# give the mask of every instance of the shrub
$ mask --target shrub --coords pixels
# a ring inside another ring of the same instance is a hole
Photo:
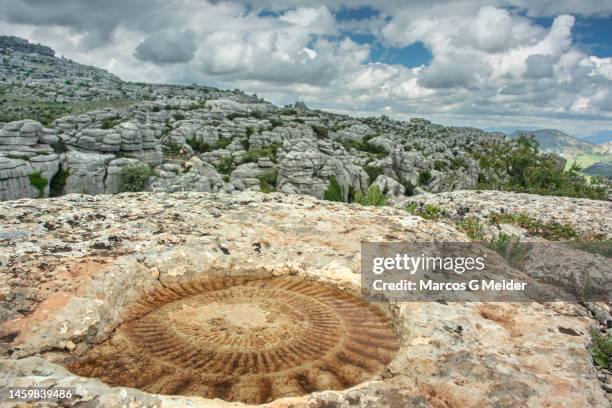
[[[431,181],[432,177],[431,172],[428,170],[424,170],[426,171],[422,171],[419,175],[419,185],[424,186],[426,186]]]
[[[324,199],[329,201],[340,202],[344,202],[344,191],[342,187],[334,176],[332,176],[328,179],[329,183],[328,187],[324,193]]]
[[[216,167],[219,173],[224,174],[228,174],[232,172],[234,170],[235,166],[233,159],[234,158],[230,156],[226,156],[221,159],[219,163]]]
[[[272,118],[273,119],[269,119],[269,121],[271,124],[269,130],[273,130],[274,128],[279,127],[283,125],[283,121],[278,119]]]
[[[211,146],[199,139],[193,138],[194,139],[190,139],[186,140],[186,143],[193,148],[194,151],[198,153],[203,153],[211,151]]]
[[[175,156],[179,155],[181,148],[181,146],[175,142],[171,141],[167,141],[163,146],[163,150],[165,155],[171,156]]]
[[[281,144],[276,143],[261,149],[253,149],[246,152],[241,156],[241,161],[244,163],[253,162],[257,162],[260,157],[267,157],[274,161],[276,160],[277,151]]]
[[[254,133],[254,129],[251,127],[247,127],[245,131],[247,137],[249,137]]]
[[[386,202],[386,198],[385,196],[377,185],[374,185],[369,187],[367,194],[366,193],[365,197],[359,189],[355,194],[355,202],[362,205],[367,206],[384,206]]]
[[[134,192],[143,191],[147,186],[149,178],[151,175],[151,170],[149,166],[145,165],[129,165],[122,168],[120,174],[120,186],[119,188],[120,192]]]
[[[219,137],[219,138],[215,146],[216,149],[223,149],[228,146],[231,142],[232,140],[231,138]]]
[[[318,138],[327,138],[329,133],[327,128],[325,126],[316,124],[311,125],[311,126]]]
[[[32,173],[29,175],[29,179],[30,183],[33,187],[37,188],[39,192],[38,198],[40,198],[44,197],[44,190],[48,182],[48,180],[44,177],[43,177],[41,172],[37,170],[37,172]]]
[[[494,213],[489,215],[489,218],[492,223],[497,224],[504,223],[517,225],[527,230],[530,234],[542,237],[548,240],[568,240],[579,236],[572,226],[567,224],[561,224],[557,222],[542,222],[524,214],[504,214]]]
[[[55,153],[59,154],[64,153],[68,151],[68,147],[64,140],[61,138],[56,142],[51,144],[51,146],[55,152]]]
[[[344,142],[343,145],[347,151],[353,148],[360,151],[370,153],[378,157],[386,155],[385,149],[381,146],[376,145],[369,142],[369,138],[364,138],[362,142],[351,139]]]
[[[484,228],[481,222],[477,217],[470,216],[456,222],[457,229],[464,231],[472,240],[476,241],[480,241],[484,240]]]
[[[373,182],[379,175],[383,174],[383,169],[380,167],[372,165],[367,165],[363,167],[364,171],[368,174],[369,180],[371,182]]]
[[[603,334],[598,331],[597,328],[593,327],[591,332],[592,338],[591,343],[588,347],[588,349],[591,354],[594,363],[599,366],[606,369],[610,368],[610,363],[612,359],[612,335],[608,334]]]
[[[547,195],[552,195],[574,197],[582,197],[605,200],[607,196],[605,188],[590,184],[588,179],[579,173],[581,168],[575,164],[566,170],[561,166],[554,155],[538,153],[538,144],[531,135],[521,135],[518,139],[508,142],[491,142],[482,144],[482,149],[472,154],[479,163],[481,171],[477,188],[513,191]]]
[[[438,207],[432,204],[426,204],[424,208],[424,210],[421,214],[422,217],[429,220],[435,220],[439,219],[442,212],[441,208]]]
[[[185,119],[185,115],[181,113],[175,113],[174,115],[173,113],[173,118],[178,121],[179,120],[183,120]]]
[[[404,209],[409,213],[413,215],[418,215],[425,219],[431,220],[435,220],[439,219],[442,212],[442,209],[432,204],[426,204],[423,206],[419,206],[415,203],[411,203]]]
[[[516,268],[520,267],[524,260],[527,252],[527,246],[521,243],[520,237],[514,236],[510,236],[504,233],[501,233],[487,244],[488,247],[498,253],[507,260],[508,264]]]
[[[110,129],[119,124],[121,120],[121,118],[117,115],[115,115],[110,117],[103,119],[101,125],[101,129]]]
[[[273,170],[264,174],[263,174],[258,177],[260,184],[260,191],[264,193],[269,193],[275,191],[275,187],[278,173],[277,170]]]
[[[608,239],[598,240],[587,240],[579,239],[567,242],[573,248],[587,252],[604,256],[605,257],[612,257],[612,240]]]
[[[70,175],[69,171],[64,169],[60,166],[58,173],[51,179],[50,184],[50,194],[49,192],[50,197],[57,197],[62,195],[64,187],[66,184],[67,179]]]

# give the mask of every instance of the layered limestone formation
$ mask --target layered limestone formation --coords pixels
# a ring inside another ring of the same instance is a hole
[[[41,124],[34,121],[25,120],[4,124],[0,129],[0,200],[10,200],[25,197],[34,198],[49,195],[49,184],[53,177],[58,173],[60,160],[50,145],[58,140],[53,130],[43,128]],[[40,180],[40,185],[34,180]]]
[[[65,405],[124,406],[231,406],[241,406],[260,401],[271,407],[551,406],[609,407],[609,402],[598,380],[587,346],[594,321],[582,305],[575,303],[464,303],[422,302],[366,305],[360,298],[360,246],[363,241],[462,241],[468,238],[448,223],[428,221],[391,207],[376,208],[319,201],[306,196],[245,192],[233,195],[196,193],[133,193],[110,196],[69,195],[56,199],[0,202],[0,312],[1,330],[0,386],[76,386],[76,396]],[[511,268],[506,272],[523,281],[533,279]]]

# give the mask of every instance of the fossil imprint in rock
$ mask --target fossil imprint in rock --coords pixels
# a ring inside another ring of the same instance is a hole
[[[378,308],[329,285],[291,277],[277,277],[264,279],[221,278],[196,281],[154,291],[148,294],[130,309],[124,322],[108,342],[94,347],[78,360],[67,364],[69,369],[79,375],[99,378],[109,384],[138,388],[152,393],[190,395],[251,403],[268,402],[280,397],[303,395],[314,391],[343,389],[364,381],[379,373],[392,359],[399,347],[399,339],[387,314]]]

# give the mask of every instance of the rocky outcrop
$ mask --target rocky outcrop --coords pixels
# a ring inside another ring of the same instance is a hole
[[[49,195],[49,183],[58,172],[59,168],[59,158],[49,144],[58,141],[53,130],[43,128],[41,124],[35,121],[23,120],[24,121],[9,122],[0,128],[0,200],[18,199],[24,197],[35,198]],[[46,182],[44,186],[38,183]]]
[[[0,36],[0,53],[18,52],[27,53],[34,53],[39,54],[45,56],[52,57],[55,55],[55,51],[49,47],[39,44],[34,44],[24,39],[18,37],[12,36]]]
[[[67,194],[71,193],[92,194],[92,195],[105,193],[105,181],[107,174],[107,167],[109,163],[115,159],[115,155],[90,152],[70,151],[62,155],[62,168],[69,172],[64,191]]]
[[[331,155],[324,153],[330,146],[328,141],[318,141],[314,139],[304,138],[306,139],[293,140],[291,144],[286,143],[283,148],[289,147],[289,151],[281,155],[277,186],[278,190],[287,193],[307,194],[322,199],[325,191],[328,187],[332,176],[336,179],[342,188],[346,200],[348,200],[349,191],[366,191],[368,184],[368,176],[362,168],[354,164],[349,156]]]
[[[215,278],[234,283],[241,278],[292,278],[305,288],[310,281],[329,286],[346,298],[360,294],[360,242],[398,237],[416,241],[462,241],[466,237],[448,225],[411,216],[401,209],[365,207],[318,201],[308,197],[246,192],[234,195],[193,193],[160,194],[146,193],[99,196],[68,195],[57,199],[0,202],[0,235],[11,239],[0,239],[0,295],[4,301],[0,304],[0,388],[15,386],[76,387],[75,397],[63,405],[136,406],[174,405],[200,407],[249,406],[193,396],[209,391],[194,388],[185,395],[163,395],[121,386],[121,380],[138,379],[141,388],[172,371],[153,371],[165,357],[144,353],[130,360],[124,355],[135,347],[129,338],[118,336],[128,313],[142,298],[155,305],[154,293],[174,299],[202,287],[202,282]],[[401,406],[537,406],[606,407],[610,405],[600,385],[587,348],[593,319],[582,305],[575,303],[479,303],[410,302],[372,305],[391,321],[402,341],[389,364],[347,390],[326,371],[312,378],[328,379],[326,391],[312,392],[304,380],[284,383],[285,397],[268,404],[279,407],[330,406],[344,407]],[[113,387],[95,378],[81,377],[73,373],[115,346],[122,346],[105,367],[118,373]],[[211,320],[219,326],[229,319],[241,327],[258,325],[259,314],[222,304],[230,313]],[[186,332],[208,320],[195,317],[193,302],[173,311],[173,319],[187,318]],[[348,377],[360,367],[347,365],[355,354],[345,353],[342,360],[330,362],[326,368]],[[246,383],[228,382],[219,395],[226,399],[241,392],[258,392]],[[273,331],[274,341],[294,339],[294,331],[281,336],[283,323],[261,326],[260,336]],[[140,330],[143,339],[158,327],[152,324]],[[296,298],[279,305],[290,312],[297,303]],[[239,370],[243,361],[237,358],[227,371]],[[277,297],[270,294],[262,302],[273,305]],[[184,376],[182,384],[203,384]],[[302,336],[309,324],[295,326]],[[293,349],[288,355],[306,358]],[[172,394],[182,393],[176,382]],[[380,355],[377,351],[361,364]],[[163,336],[153,336],[154,341],[164,341]],[[273,379],[278,385],[286,376]],[[279,314],[267,317],[277,322]],[[167,318],[162,325],[174,324]]]
[[[181,192],[186,191],[209,192],[214,192],[223,191],[225,187],[223,180],[214,167],[207,163],[203,162],[195,156],[182,165],[176,164],[164,164],[158,169],[157,173],[149,187],[149,191],[160,192]]]

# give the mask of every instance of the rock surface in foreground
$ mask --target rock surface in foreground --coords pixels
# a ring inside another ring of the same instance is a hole
[[[127,309],[146,292],[196,278],[220,276],[291,276],[319,281],[353,293],[359,290],[360,241],[465,240],[465,236],[446,224],[427,221],[392,208],[370,208],[317,201],[309,197],[248,193],[234,195],[184,193],[176,194],[124,194],[113,196],[86,196],[70,195],[57,199],[0,202],[0,261],[2,341],[0,384],[12,385],[76,386],[78,401],[87,401],[93,406],[225,406],[223,401],[149,394],[133,389],[114,389],[95,379],[79,378],[60,365],[80,357],[95,345],[106,341],[122,322]],[[386,406],[395,407],[428,406],[474,407],[489,406],[565,406],[606,407],[610,405],[601,389],[587,347],[592,320],[581,306],[573,304],[501,303],[444,304],[434,302],[400,304],[391,308],[402,345],[394,360],[373,379],[344,391],[326,391],[275,401],[269,406]]]

